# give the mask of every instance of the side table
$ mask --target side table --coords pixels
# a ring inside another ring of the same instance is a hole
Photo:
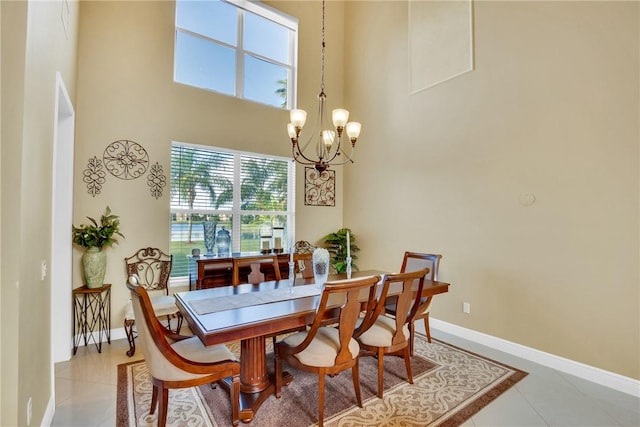
[[[105,284],[99,288],[88,288],[86,285],[72,290],[74,311],[73,338],[74,341],[73,354],[74,356],[82,339],[85,346],[93,340],[99,353],[101,353],[103,335],[110,345],[110,322],[111,318],[110,301],[110,294],[111,284]],[[97,329],[97,340],[95,335]]]

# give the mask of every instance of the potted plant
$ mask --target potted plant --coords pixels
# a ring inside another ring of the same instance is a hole
[[[117,235],[124,238],[124,235],[120,233],[119,228],[120,225],[118,216],[111,213],[111,209],[107,206],[105,212],[100,219],[100,226],[94,218],[88,217],[90,224],[83,224],[78,227],[72,226],[72,242],[87,249],[82,257],[83,274],[87,287],[92,288],[97,288],[103,286],[103,282],[106,269],[106,255],[101,249],[118,243],[114,235]]]
[[[331,256],[331,265],[336,273],[345,273],[347,268],[346,258],[347,256],[347,232],[349,233],[350,243],[350,249],[352,261],[352,269],[356,270],[358,269],[354,262],[357,257],[354,253],[360,250],[358,246],[354,243],[356,238],[349,228],[342,228],[337,231],[329,234],[323,238],[323,240]]]

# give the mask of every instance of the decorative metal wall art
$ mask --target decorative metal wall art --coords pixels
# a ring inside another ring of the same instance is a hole
[[[119,140],[113,142],[107,146],[104,152],[103,157],[104,164],[109,173],[118,178],[128,180],[138,178],[146,173],[149,163],[149,157],[145,149],[136,142],[128,140]]]
[[[157,162],[151,166],[150,171],[147,177],[147,181],[152,197],[159,199],[162,195],[162,191],[166,184],[166,177],[163,173],[163,169],[161,165]]]
[[[105,177],[106,175],[103,169],[103,165],[101,160],[95,156],[92,158],[90,158],[87,164],[87,168],[83,172],[83,182],[87,184],[88,193],[94,197],[101,192],[102,186],[105,182]]]
[[[95,156],[89,159],[87,167],[83,172],[83,180],[87,185],[88,193],[94,197],[101,193],[102,187],[106,180],[105,168],[112,176],[125,180],[133,180],[143,176],[148,170],[147,183],[151,196],[157,199],[161,197],[167,180],[162,167],[158,162],[150,165],[149,156],[146,150],[139,144],[130,140],[118,140],[111,143],[105,148],[102,161]]]
[[[335,206],[335,171],[327,169],[321,172],[311,167],[305,167],[305,205],[314,206],[327,206],[331,207]]]

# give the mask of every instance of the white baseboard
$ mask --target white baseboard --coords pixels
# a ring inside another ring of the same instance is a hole
[[[446,333],[528,360],[550,368],[576,376],[584,379],[640,398],[640,381],[595,367],[548,353],[479,332],[436,319],[430,317],[430,329]]]
[[[640,398],[640,381],[618,374],[558,356],[479,332],[436,319],[430,318],[430,329],[446,333],[531,361],[550,368],[576,376],[584,379]],[[123,327],[110,330],[111,340],[127,338]]]

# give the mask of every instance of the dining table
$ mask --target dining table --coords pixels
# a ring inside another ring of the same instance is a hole
[[[275,380],[269,376],[267,364],[266,339],[280,333],[305,327],[313,322],[320,299],[322,287],[314,285],[313,279],[296,278],[294,282],[288,279],[251,284],[244,284],[181,292],[174,294],[177,305],[190,328],[206,346],[240,341],[240,419],[244,422],[250,422],[263,402],[275,392]],[[422,297],[431,297],[435,295],[448,292],[449,283],[425,280],[422,292]],[[377,270],[353,271],[352,278],[376,275],[383,276],[386,272]],[[288,386],[294,378],[286,371],[283,375],[283,384]],[[347,279],[346,274],[331,275],[328,280],[338,280]],[[338,315],[337,306],[334,311],[329,311],[327,322]],[[399,292],[401,288],[389,288],[389,296]],[[363,304],[368,298],[368,292],[362,292]]]

